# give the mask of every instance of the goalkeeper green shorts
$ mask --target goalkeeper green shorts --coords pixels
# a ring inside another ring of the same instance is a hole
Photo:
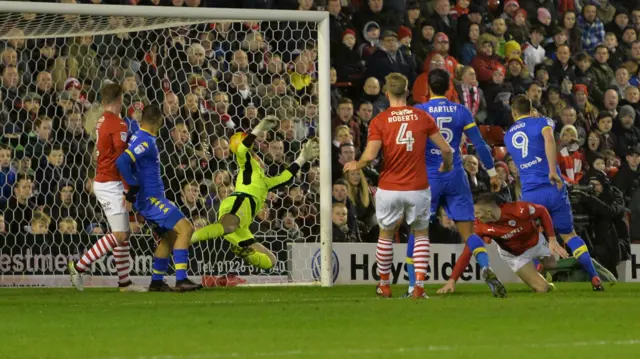
[[[222,218],[226,214],[232,214],[238,217],[240,221],[239,224],[238,229],[234,232],[224,236],[225,239],[235,246],[243,247],[247,247],[256,242],[249,228],[255,216],[256,208],[256,201],[254,197],[244,193],[236,193],[234,192],[220,203],[218,219]]]

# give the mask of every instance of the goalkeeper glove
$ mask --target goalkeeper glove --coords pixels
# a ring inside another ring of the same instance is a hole
[[[256,136],[263,132],[269,131],[278,125],[279,120],[277,117],[273,116],[267,116],[263,118],[263,120],[253,129],[252,134],[256,135]]]
[[[131,203],[135,203],[136,199],[136,196],[139,191],[140,186],[130,186],[129,190],[126,192],[124,192],[125,199],[129,202]]]
[[[306,162],[311,161],[319,157],[320,151],[319,144],[317,139],[312,139],[305,143],[298,157],[302,162]]]

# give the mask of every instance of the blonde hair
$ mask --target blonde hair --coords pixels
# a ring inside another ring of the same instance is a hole
[[[384,93],[387,92],[394,97],[402,98],[406,97],[408,90],[408,79],[403,75],[399,73],[391,73],[385,77]]]
[[[348,196],[351,202],[355,204],[358,203],[357,198],[359,196],[359,202],[367,209],[370,205],[370,200],[369,185],[366,180],[363,171],[359,169],[360,177],[360,185],[358,186],[351,184],[348,177],[351,172],[345,172],[344,177],[346,183],[347,191]]]
[[[59,223],[61,226],[62,224],[76,226],[77,228],[77,222],[71,217],[66,217],[62,219],[61,219]]]
[[[45,226],[49,226],[51,222],[51,218],[46,214],[44,212],[38,211],[34,211],[32,215],[32,218],[30,222],[31,224],[32,225],[36,223],[41,223],[45,225]]]
[[[573,125],[564,125],[561,130],[560,134],[560,138],[562,138],[567,131],[572,131],[578,138],[578,133],[577,128]]]
[[[351,135],[351,130],[348,126],[344,125],[340,125],[336,127],[334,131],[334,139],[338,137],[338,134],[342,131],[347,131],[350,137]]]
[[[340,202],[335,202],[337,203],[333,203],[332,208],[332,210],[336,208],[345,209],[347,209],[348,210],[345,204],[344,204]]]

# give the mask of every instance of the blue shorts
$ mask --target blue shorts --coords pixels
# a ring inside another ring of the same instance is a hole
[[[471,221],[475,221],[473,198],[466,173],[463,169],[455,169],[447,175],[431,176],[429,180],[432,198],[431,203],[431,211],[432,215],[437,215],[437,208],[442,205],[448,217],[452,220],[458,222]]]
[[[573,232],[573,218],[571,206],[566,188],[566,186],[559,190],[555,185],[545,185],[545,186],[522,192],[522,201],[529,202],[544,206],[548,211],[552,219],[555,230],[560,234],[568,234]]]
[[[140,199],[136,206],[137,211],[139,212],[158,235],[168,232],[173,229],[178,222],[186,216],[171,202],[165,198],[148,197],[145,199]]]

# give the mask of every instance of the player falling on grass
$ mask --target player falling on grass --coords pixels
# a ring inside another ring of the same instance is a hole
[[[104,110],[103,114],[98,121],[96,127],[97,138],[96,142],[97,164],[96,176],[93,185],[94,193],[103,210],[108,221],[111,232],[99,239],[94,246],[87,251],[78,262],[68,262],[68,268],[73,286],[80,291],[84,291],[83,273],[90,269],[91,264],[112,251],[119,279],[118,284],[120,292],[144,292],[147,288],[131,284],[129,277],[129,265],[130,261],[128,237],[129,233],[129,213],[131,208],[122,193],[127,191],[116,166],[116,160],[124,151],[127,147],[127,126],[120,116],[123,98],[123,92],[121,86],[117,84],[107,84],[101,90],[102,103]]]
[[[557,243],[551,217],[546,209],[540,205],[524,202],[514,202],[506,203],[494,194],[488,193],[479,196],[474,207],[477,220],[475,228],[476,234],[489,242],[494,241],[498,246],[500,256],[518,276],[521,280],[536,292],[547,292],[556,288],[536,270],[535,260],[540,260],[546,269],[554,269],[557,263],[554,254],[566,259],[569,255],[560,245],[549,246],[543,235],[546,235],[552,243]],[[451,276],[445,286],[438,290],[439,295],[455,291],[455,283],[462,274],[469,263],[471,256],[471,251],[467,244],[456,263]],[[541,233],[537,220],[541,223],[544,233]]]
[[[149,291],[170,291],[174,290],[180,292],[199,290],[202,286],[189,280],[187,275],[188,263],[188,249],[193,231],[193,226],[176,206],[165,198],[165,190],[161,175],[158,149],[156,143],[156,136],[164,121],[161,110],[155,104],[144,107],[140,124],[140,128],[130,139],[128,148],[116,159],[116,164],[123,178],[129,186],[129,190],[125,195],[127,201],[133,205],[138,213],[152,226],[154,230],[161,238],[154,254],[152,281],[149,287]],[[171,288],[164,281],[164,276],[168,268],[170,255],[172,250],[176,279],[175,288]]]
[[[450,80],[448,71],[436,69],[429,73],[428,81],[431,92],[431,100],[415,107],[426,111],[434,118],[444,138],[455,150],[453,156],[453,171],[446,173],[440,173],[436,170],[442,161],[442,155],[433,143],[427,142],[426,158],[428,173],[432,192],[431,211],[435,214],[441,205],[444,209],[447,216],[455,222],[458,232],[471,250],[481,267],[482,276],[495,297],[506,297],[506,290],[490,267],[489,259],[483,240],[474,233],[474,223],[473,198],[465,171],[462,164],[462,157],[459,150],[462,140],[463,133],[471,140],[491,179],[492,190],[499,190],[500,186],[490,149],[483,139],[474,121],[473,115],[466,107],[448,100],[444,95],[449,88]],[[411,243],[414,237],[410,237],[407,256],[415,262],[416,244]],[[410,283],[409,293],[412,289],[413,283]],[[415,241],[419,240],[416,235]],[[409,270],[411,275],[411,264]]]
[[[375,159],[382,147],[384,164],[376,194],[376,214],[380,229],[376,252],[376,258],[380,282],[376,290],[377,294],[387,298],[392,296],[389,279],[393,258],[393,248],[392,244],[396,230],[403,219],[409,224],[416,236],[415,243],[414,260],[417,279],[413,294],[414,298],[426,298],[424,291],[423,282],[426,275],[429,253],[428,229],[430,214],[430,193],[424,156],[429,138],[441,153],[443,159],[435,171],[447,172],[451,170],[453,158],[453,150],[440,133],[433,118],[422,110],[407,106],[408,82],[406,77],[396,72],[386,76],[385,93],[390,102],[390,108],[379,114],[370,122],[367,146],[359,161],[348,162],[344,167],[345,172],[362,169]]]
[[[604,290],[585,243],[575,232],[573,226],[573,217],[566,186],[560,175],[560,170],[556,162],[557,155],[553,120],[536,116],[530,99],[523,95],[519,95],[514,100],[511,108],[513,117],[516,122],[506,133],[504,139],[505,145],[519,171],[522,190],[522,200],[544,206],[550,213],[556,231],[570,250],[573,255],[591,277],[593,290],[598,291]],[[550,239],[549,245],[553,248],[560,245],[554,240]]]
[[[232,252],[250,265],[265,270],[273,268],[277,261],[276,256],[268,249],[256,241],[249,228],[255,216],[263,207],[268,193],[293,182],[297,172],[307,162],[316,159],[319,154],[319,146],[317,140],[311,140],[305,143],[296,161],[280,174],[273,177],[266,177],[264,170],[264,164],[251,148],[257,136],[272,129],[279,124],[279,120],[273,116],[267,116],[258,124],[250,134],[242,133],[236,133],[230,139],[230,150],[235,156],[239,167],[235,187],[235,191],[221,202],[219,210],[218,221],[196,231],[191,238],[192,243],[222,237],[231,244]]]

